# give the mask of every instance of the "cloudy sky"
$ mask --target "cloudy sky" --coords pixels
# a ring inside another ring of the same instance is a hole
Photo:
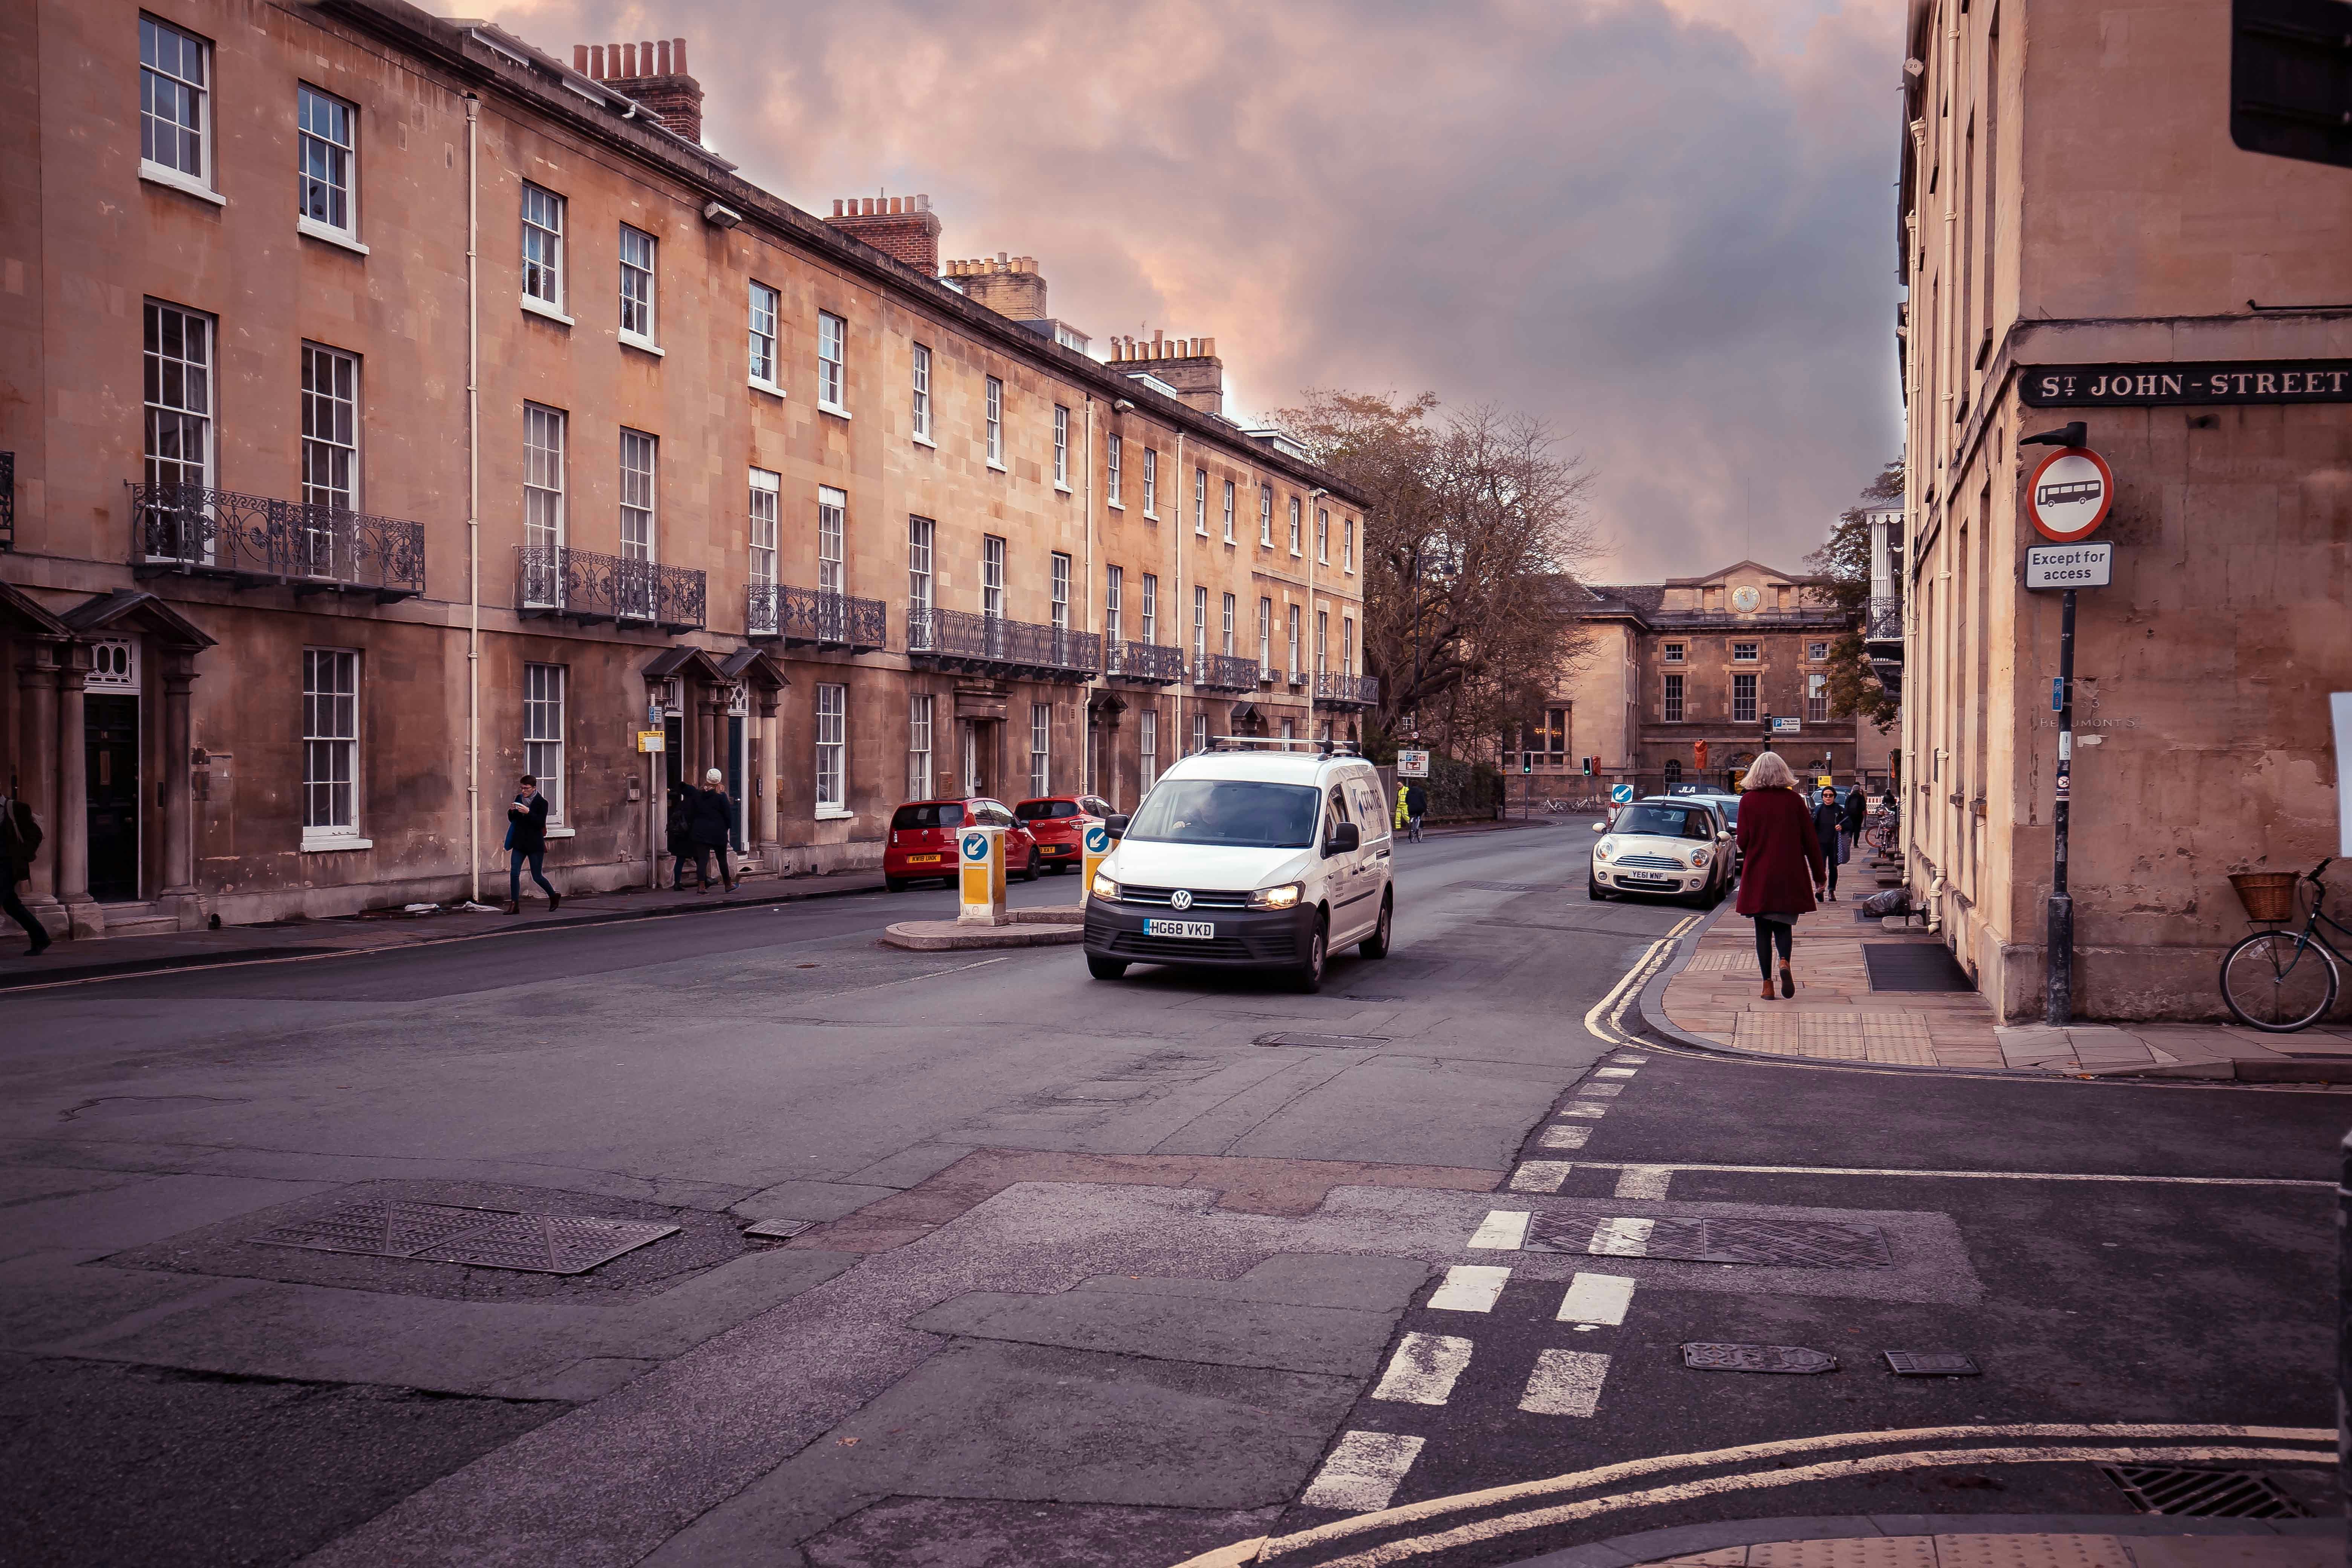
[[[1901,0],[866,0],[774,5],[766,0],[478,0],[495,21],[568,60],[571,44],[683,35],[706,92],[706,138],[754,181],[814,213],[851,194],[929,192],[943,220],[945,256],[1035,255],[1056,313],[1095,334],[1214,335],[1241,411],[1278,407],[1307,386],[1433,392],[1449,404],[1492,403],[1541,416],[1594,470],[1593,513],[1611,552],[1595,575],[1633,581],[1706,571],[1747,554],[1791,570],[1901,439],[1892,320]]]

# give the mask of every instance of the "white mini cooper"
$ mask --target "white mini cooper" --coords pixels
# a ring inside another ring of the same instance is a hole
[[[1593,831],[1601,836],[1593,848],[1588,888],[1589,899],[1603,901],[1617,892],[1677,896],[1703,909],[1717,904],[1733,883],[1733,835],[1712,804],[1689,797],[1658,796],[1630,803],[1619,808],[1611,821],[1594,825]]]

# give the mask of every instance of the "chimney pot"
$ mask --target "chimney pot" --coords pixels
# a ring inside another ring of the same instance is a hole
[[[670,58],[670,45],[667,39],[656,41],[655,47],[656,64],[656,74],[663,75],[671,74]]]
[[[688,74],[686,53],[686,41],[682,37],[672,40],[673,68],[676,73],[681,75]]]
[[[587,46],[575,44],[573,47],[573,68],[576,72],[585,75],[587,71]]]
[[[835,198],[833,205],[834,208],[833,216],[836,217],[843,216],[843,203],[841,199]]]
[[[640,70],[637,74],[649,77],[656,74],[655,64],[655,46],[651,40],[641,41],[639,61]]]

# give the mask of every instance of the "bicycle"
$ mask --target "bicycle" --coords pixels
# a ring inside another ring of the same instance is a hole
[[[2232,946],[2221,963],[2221,988],[2229,1011],[2246,1026],[2265,1032],[2288,1033],[2304,1029],[2326,1016],[2336,1003],[2339,985],[2339,965],[2348,961],[2319,930],[2323,924],[2351,939],[2352,928],[2325,911],[2326,889],[2321,878],[2333,859],[2325,859],[2303,879],[2314,888],[2312,906],[2302,931],[2273,930],[2252,933]]]
[[[1866,847],[1882,855],[1893,855],[1896,849],[1898,825],[1895,817],[1889,814],[1883,815],[1865,828],[1863,837]]]

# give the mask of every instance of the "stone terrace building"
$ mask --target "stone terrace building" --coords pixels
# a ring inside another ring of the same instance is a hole
[[[551,874],[567,891],[645,884],[659,871],[664,785],[720,766],[742,805],[741,844],[766,871],[804,871],[874,861],[892,808],[908,795],[1096,790],[1124,805],[1206,733],[1349,731],[1370,693],[1359,674],[1360,501],[1290,447],[1189,406],[1133,367],[1098,363],[941,284],[929,202],[890,197],[895,257],[746,183],[693,138],[700,100],[678,43],[581,49],[572,68],[494,27],[438,20],[394,0],[35,0],[0,11],[0,56],[10,62],[0,195],[0,447],[13,458],[13,532],[0,533],[0,717],[11,776],[50,828],[29,895],[53,929],[82,935],[348,910],[482,889],[502,894],[501,823],[518,772],[543,774],[556,805]]]

